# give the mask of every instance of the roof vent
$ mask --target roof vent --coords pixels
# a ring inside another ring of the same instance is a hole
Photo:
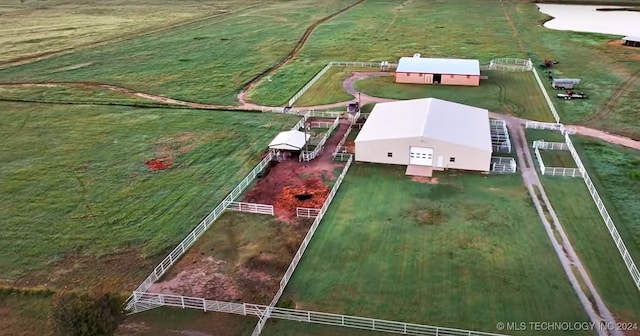
[[[413,56],[413,58],[420,58],[421,56],[421,54],[417,53],[416,52]]]

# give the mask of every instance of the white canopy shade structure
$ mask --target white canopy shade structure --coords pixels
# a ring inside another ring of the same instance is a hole
[[[273,139],[269,145],[269,149],[292,150],[301,150],[304,146],[311,136],[300,131],[294,130],[289,131],[281,132]]]

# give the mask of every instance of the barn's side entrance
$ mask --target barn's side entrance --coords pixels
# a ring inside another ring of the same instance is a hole
[[[442,75],[440,74],[433,74],[433,83],[435,84],[439,84],[441,83]]]

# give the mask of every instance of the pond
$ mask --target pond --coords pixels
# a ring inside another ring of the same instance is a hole
[[[547,28],[561,30],[567,30],[583,32],[588,32],[618,35],[628,35],[635,36],[640,35],[640,11],[618,10],[601,11],[595,9],[608,9],[612,8],[621,9],[630,7],[617,6],[566,5],[554,4],[537,4],[540,11],[555,18],[543,24]]]

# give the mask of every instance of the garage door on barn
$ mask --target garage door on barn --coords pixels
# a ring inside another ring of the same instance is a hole
[[[416,147],[410,146],[410,155],[409,164],[414,165],[433,166],[433,148]]]

